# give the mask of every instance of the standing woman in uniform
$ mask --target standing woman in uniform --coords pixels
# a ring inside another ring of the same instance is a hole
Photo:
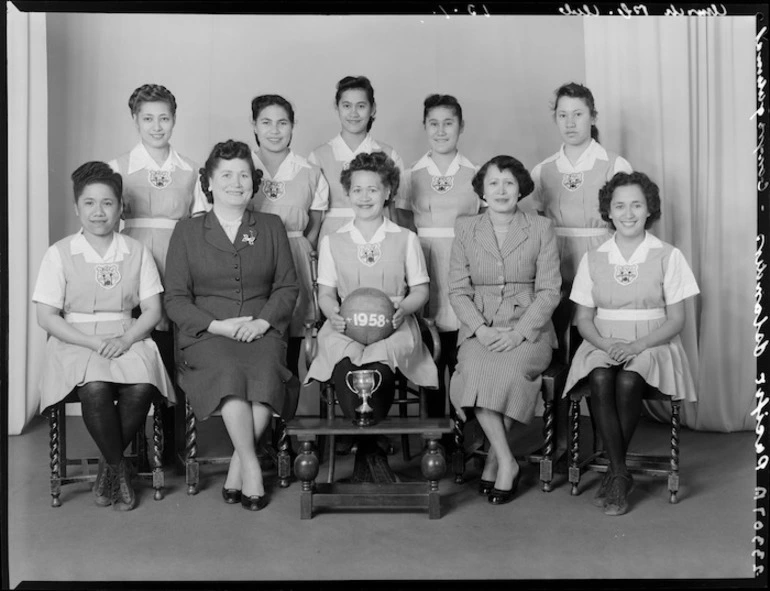
[[[448,367],[451,376],[455,367],[459,322],[449,302],[448,291],[449,260],[454,234],[454,225],[457,217],[478,214],[482,203],[471,184],[477,168],[458,151],[457,145],[464,126],[462,107],[454,96],[434,94],[427,97],[424,102],[423,124],[427,134],[430,150],[406,172],[404,187],[396,204],[399,222],[402,226],[409,227],[414,224],[425,256],[431,281],[426,314],[435,320],[441,340],[442,355],[439,361],[439,392],[428,397],[427,411],[429,417],[442,417],[445,413],[446,388],[444,373]]]
[[[204,211],[205,198],[197,181],[197,164],[177,152],[169,143],[174,128],[177,104],[174,95],[162,85],[144,83],[131,94],[128,103],[140,140],[133,149],[107,164],[123,177],[123,218],[125,222],[123,233],[139,241],[150,249],[162,280],[165,276],[166,255],[172,231],[179,220],[189,217],[195,211]],[[159,348],[168,372],[174,376],[173,341],[170,324],[164,310],[152,336]],[[167,409],[163,416],[166,441],[174,441],[174,409]],[[165,450],[166,460],[173,458],[174,445],[166,445]]]
[[[323,213],[328,208],[329,186],[319,167],[310,163],[290,149],[295,117],[292,105],[284,98],[278,95],[262,95],[254,98],[251,103],[253,127],[258,150],[251,153],[255,167],[263,173],[262,181],[252,205],[258,211],[276,214],[282,219],[288,234],[294,264],[300,283],[300,292],[290,326],[287,359],[288,367],[299,377],[298,362],[305,321],[312,320],[312,290],[310,268],[310,252],[316,249]]]
[[[556,90],[553,108],[555,121],[563,141],[559,151],[534,167],[531,177],[536,185],[532,195],[521,203],[523,209],[535,207],[554,222],[560,261],[563,294],[568,295],[582,255],[611,238],[610,228],[599,212],[599,190],[618,172],[632,172],[631,164],[622,157],[605,149],[599,142],[599,133],[595,124],[597,112],[593,95],[587,87],[576,83],[567,83]],[[554,316],[554,325],[568,359],[574,354],[579,336],[574,327],[575,305],[564,297]],[[567,429],[567,405],[555,403],[557,447],[559,451],[566,449]]]
[[[340,182],[340,176],[355,156],[362,153],[383,152],[393,160],[402,177],[404,169],[402,159],[391,146],[373,138],[370,132],[376,113],[376,106],[372,84],[366,76],[347,76],[338,82],[335,98],[335,105],[341,125],[340,133],[328,142],[314,149],[309,156],[309,162],[320,166],[330,186],[330,197],[329,208],[323,221],[320,236],[333,232],[352,220],[354,215],[349,199]]]

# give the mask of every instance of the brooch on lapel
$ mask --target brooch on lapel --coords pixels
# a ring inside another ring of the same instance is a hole
[[[275,201],[282,197],[285,193],[285,187],[284,182],[276,181],[272,181],[262,180],[262,184],[261,188],[265,196],[272,201]]]
[[[380,259],[382,254],[379,242],[373,244],[366,244],[358,245],[358,260],[365,265],[371,267],[375,265]]]
[[[348,170],[350,166],[350,161],[346,161],[348,162],[344,162],[342,166],[342,170]]]
[[[106,289],[111,289],[117,285],[121,279],[121,275],[117,264],[100,264],[95,266],[96,282],[102,287]]]
[[[243,234],[242,241],[243,243],[247,243],[250,245],[248,246],[253,246],[255,241],[256,235],[253,229],[249,229],[249,234]]]
[[[432,189],[438,193],[443,194],[447,192],[453,188],[453,176],[432,176],[431,185]]]
[[[170,185],[172,181],[171,172],[167,170],[148,170],[148,179],[151,185],[157,189],[164,189]]]
[[[562,185],[570,191],[574,191],[578,189],[583,183],[583,172],[577,172],[575,173],[569,173],[563,175]]]
[[[614,278],[618,284],[625,286],[634,282],[638,276],[638,267],[637,263],[632,265],[615,265]]]

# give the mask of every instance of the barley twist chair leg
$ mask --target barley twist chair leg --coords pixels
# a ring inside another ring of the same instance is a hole
[[[49,451],[50,459],[50,469],[51,473],[50,480],[50,491],[52,499],[51,503],[53,507],[60,507],[61,480],[60,443],[59,422],[60,416],[59,409],[59,405],[54,405],[49,410],[49,427],[50,447]]]
[[[670,470],[668,479],[669,503],[678,503],[679,476],[679,446],[680,424],[680,401],[672,401],[671,406],[671,449]]]
[[[187,494],[192,495],[197,494],[199,483],[199,464],[197,461],[197,421],[188,400],[186,403],[186,425],[185,448],[185,462],[186,474]]]
[[[153,406],[153,450],[152,465],[154,497],[156,501],[163,499],[164,475],[164,471],[162,467],[162,456],[165,443],[163,432],[163,420],[162,422],[163,405],[159,402],[155,402]]]

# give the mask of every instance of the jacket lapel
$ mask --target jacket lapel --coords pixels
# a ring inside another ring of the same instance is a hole
[[[247,209],[244,213],[243,219],[237,235],[236,236],[234,247],[239,251],[246,247],[253,246],[257,235],[256,217],[251,210]]]
[[[500,250],[503,258],[507,258],[512,252],[528,238],[529,223],[526,217],[518,208],[516,211],[507,236]]]
[[[474,238],[482,248],[487,251],[498,259],[501,259],[501,253],[498,247],[491,221],[488,213],[482,214],[482,216],[477,226]]]
[[[204,223],[204,240],[216,248],[223,251],[232,253],[234,250],[234,246],[228,238],[224,230],[218,221],[213,211],[208,211]]]

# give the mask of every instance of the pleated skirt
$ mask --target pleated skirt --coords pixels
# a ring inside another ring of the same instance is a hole
[[[291,252],[300,287],[298,298],[289,328],[289,336],[294,337],[304,337],[304,323],[313,321],[312,294],[312,286],[310,262],[310,255],[312,248],[309,241],[303,236],[298,236],[289,239]]]
[[[324,382],[330,379],[335,366],[341,360],[348,357],[355,366],[375,362],[383,362],[393,370],[399,369],[408,380],[417,385],[432,388],[438,388],[438,374],[436,366],[427,348],[422,341],[418,324],[414,316],[407,316],[401,326],[388,338],[366,345],[361,344],[347,336],[334,330],[327,319],[318,334],[318,352],[309,369],[305,380],[306,384],[313,380]]]
[[[452,244],[454,239],[450,237],[425,237],[421,236],[420,241],[428,268],[430,280],[430,296],[427,306],[428,316],[435,320],[437,328],[440,332],[455,331],[459,329],[459,322],[449,301],[449,267]]]
[[[40,381],[41,411],[63,400],[74,388],[90,382],[100,381],[121,384],[152,384],[172,405],[176,400],[173,386],[165,369],[157,346],[149,337],[133,344],[123,355],[114,359],[106,359],[93,350],[84,347],[63,342],[51,335],[46,343],[46,356]]]
[[[286,342],[278,337],[269,334],[250,343],[240,342],[223,336],[215,336],[189,346],[182,350],[178,381],[187,396],[197,419],[206,419],[218,408],[223,398],[233,396],[268,406],[287,420],[294,416],[298,402],[299,382],[286,365]]]
[[[529,423],[533,418],[542,380],[541,375],[549,365],[553,354],[553,349],[543,338],[533,343],[526,340],[510,352],[491,352],[474,336],[462,342],[458,352],[458,362],[450,384],[450,399],[455,407],[482,407],[506,415],[522,423]]]
[[[676,400],[697,401],[697,395],[692,378],[688,360],[678,335],[668,343],[649,348],[623,364],[623,369],[636,372],[651,386]],[[620,365],[601,350],[584,340],[578,349],[571,364],[564,391],[564,397],[574,388],[582,386],[592,370],[596,368],[605,368]],[[666,319],[635,321],[623,321],[594,318],[595,325],[600,335],[605,338],[619,338],[631,342],[648,334],[662,324]]]

